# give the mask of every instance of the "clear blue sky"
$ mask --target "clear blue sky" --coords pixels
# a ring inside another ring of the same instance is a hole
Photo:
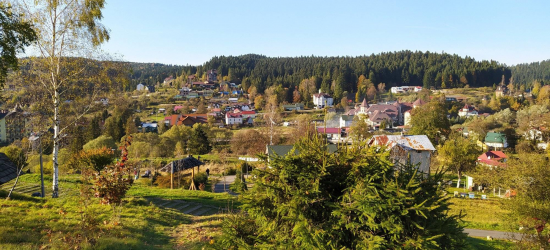
[[[468,55],[478,60],[493,59],[509,65],[550,59],[550,1],[509,1],[505,0],[447,1],[399,1],[383,0],[377,1],[263,0],[107,0],[103,22],[111,31],[111,40],[102,47],[110,53],[122,55],[124,60],[135,62],[154,62],[185,65],[199,65],[217,55],[238,55],[252,53],[274,56],[293,56],[308,55],[331,56],[353,56],[399,50],[415,50],[452,53],[462,56]]]

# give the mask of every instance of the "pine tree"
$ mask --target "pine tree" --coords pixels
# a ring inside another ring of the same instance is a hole
[[[130,135],[138,132],[133,117],[131,117],[128,119],[127,120],[125,128],[125,133],[126,135]]]
[[[211,146],[208,139],[207,127],[200,124],[195,124],[193,127],[193,131],[192,131],[190,139],[188,143],[188,147],[189,147],[191,153],[196,154],[206,154],[210,152],[211,150]]]
[[[174,152],[174,156],[176,157],[180,157],[184,155],[185,153],[185,149],[183,143],[180,141],[179,140],[176,144],[175,150]]]

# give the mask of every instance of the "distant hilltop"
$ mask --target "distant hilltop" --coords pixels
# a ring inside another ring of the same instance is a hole
[[[241,84],[245,91],[254,85],[259,93],[263,93],[268,87],[280,85],[284,88],[296,89],[303,79],[313,79],[316,84],[316,88],[328,92],[340,89],[349,93],[357,93],[358,80],[362,74],[374,84],[384,83],[387,90],[395,86],[421,86],[425,88],[449,88],[469,86],[474,87],[492,86],[500,84],[507,84],[511,82],[529,87],[533,80],[550,81],[550,61],[546,61],[528,64],[522,64],[511,67],[491,60],[476,61],[474,58],[448,54],[405,50],[353,57],[329,57],[311,56],[289,57],[268,57],[263,55],[249,54],[238,56],[216,56],[199,66],[168,65],[152,63],[131,63],[133,71],[132,79],[135,84],[142,83],[152,84],[162,82],[165,78],[194,75],[198,78],[205,78],[209,70],[216,69],[220,81],[227,81]]]

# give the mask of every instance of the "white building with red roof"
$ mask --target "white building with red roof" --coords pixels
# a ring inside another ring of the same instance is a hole
[[[459,110],[458,115],[458,116],[463,117],[478,116],[478,112],[473,106],[466,104],[465,105],[462,109]]]
[[[243,119],[242,114],[238,113],[227,112],[225,116],[225,121],[226,125],[231,125],[236,124],[240,125],[243,123]]]
[[[343,136],[344,138],[343,133],[345,136],[345,130],[344,130],[341,128],[333,128],[317,127],[317,132],[321,134],[326,134],[327,138],[329,139],[336,140],[340,140]]]
[[[313,103],[316,109],[321,109],[325,107],[332,107],[333,105],[333,98],[329,95],[325,93],[322,93],[320,89],[318,94],[313,94]]]
[[[506,162],[508,158],[506,154],[501,151],[491,151],[484,153],[478,157],[478,163],[481,164],[491,167],[504,167],[506,166]]]

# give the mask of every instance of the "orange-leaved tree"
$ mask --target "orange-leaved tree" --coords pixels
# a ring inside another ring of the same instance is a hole
[[[131,144],[131,137],[128,136],[121,147],[121,159],[114,165],[109,165],[101,172],[97,173],[94,177],[94,188],[96,197],[101,198],[100,203],[105,204],[112,205],[113,209],[120,205],[126,193],[133,183],[133,179],[131,173],[131,167],[127,164],[128,158],[128,148]]]

